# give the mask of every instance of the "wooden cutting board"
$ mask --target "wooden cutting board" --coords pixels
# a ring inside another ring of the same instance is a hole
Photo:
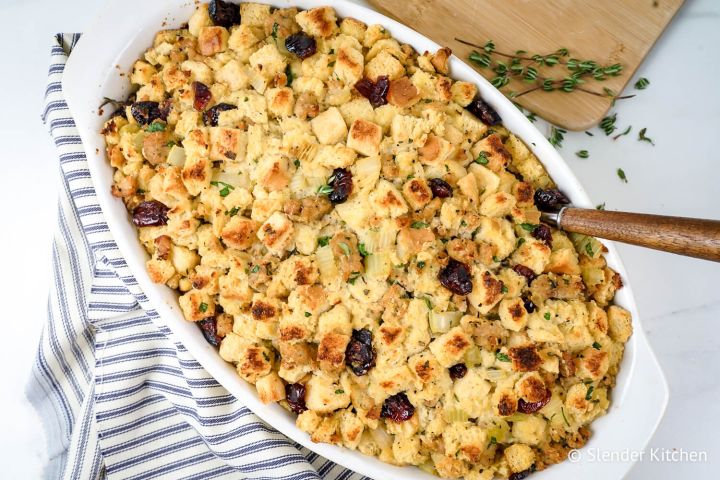
[[[547,54],[566,47],[574,58],[595,60],[604,65],[619,63],[623,65],[622,75],[602,82],[591,82],[583,86],[602,93],[605,86],[615,92],[621,92],[655,42],[681,6],[685,0],[368,0],[378,9],[439,43],[452,49],[453,53],[468,63],[467,56],[474,49],[454,40],[458,38],[482,45],[488,40],[493,40],[497,51],[511,53],[521,49],[531,53]],[[553,123],[571,130],[585,130],[597,124],[604,117],[611,105],[611,99],[580,92],[567,93],[537,91],[517,98],[519,104]],[[490,69],[475,68],[488,79],[495,75]],[[525,90],[529,85],[518,82],[516,91]],[[559,76],[567,71],[563,69],[552,70]],[[636,93],[631,85],[625,94]]]

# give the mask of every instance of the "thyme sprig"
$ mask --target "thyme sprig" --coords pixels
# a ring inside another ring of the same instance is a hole
[[[561,48],[549,54],[529,54],[523,50],[519,50],[512,54],[496,50],[494,43],[491,39],[482,45],[456,38],[458,42],[480,49],[471,52],[469,58],[472,62],[482,68],[489,68],[496,74],[490,81],[496,88],[500,89],[508,85],[513,78],[535,85],[520,92],[512,92],[508,95],[513,98],[517,98],[535,91],[560,91],[568,93],[578,91],[614,100],[630,98],[635,95],[617,96],[612,90],[605,88],[600,92],[581,86],[591,81],[604,81],[611,77],[620,76],[624,66],[618,64],[602,65],[595,61],[578,59],[570,56],[570,52],[565,48]],[[561,65],[565,71],[560,77],[549,77],[541,74],[539,68],[547,67],[551,69]],[[502,60],[497,57],[501,57],[508,60]]]

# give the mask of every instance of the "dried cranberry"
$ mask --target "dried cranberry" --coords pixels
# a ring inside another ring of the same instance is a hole
[[[521,398],[519,399],[517,407],[521,413],[531,414],[536,412],[543,408],[551,399],[551,394],[549,390],[546,390],[546,396],[541,400],[537,402],[527,402]]]
[[[531,232],[531,236],[545,243],[548,247],[552,248],[552,234],[550,228],[546,225],[540,224]]]
[[[389,78],[386,76],[379,76],[375,82],[367,78],[364,78],[355,83],[355,88],[358,92],[369,100],[373,108],[377,108],[387,103],[387,95],[389,88]]]
[[[447,198],[453,196],[453,191],[451,186],[445,181],[439,178],[432,178],[428,182],[432,192],[433,197],[442,198]]]
[[[285,41],[285,48],[291,53],[302,59],[308,58],[316,53],[317,49],[316,42],[314,38],[302,32],[298,32],[287,37]]]
[[[459,363],[449,367],[449,374],[452,380],[456,380],[462,378],[466,375],[468,369],[464,363]]]
[[[227,28],[233,25],[239,24],[241,19],[239,5],[219,0],[212,0],[210,3],[208,8],[209,14],[215,25],[225,27]]]
[[[201,320],[197,323],[201,330],[205,338],[211,345],[215,346],[219,346],[221,341],[220,337],[217,336],[217,321],[215,317],[212,317]]]
[[[478,96],[476,96],[470,104],[465,108],[484,123],[491,126],[502,122],[501,118],[495,110]]]
[[[542,210],[554,210],[558,209],[562,206],[569,204],[570,202],[569,198],[563,193],[557,189],[550,189],[546,190],[538,189],[534,195],[534,201],[538,208]]]
[[[156,119],[161,118],[161,114],[158,102],[150,101],[139,101],[141,102],[136,102],[131,105],[131,114],[138,123],[142,125],[147,125],[151,123]]]
[[[349,170],[342,168],[335,168],[328,182],[328,184],[332,189],[327,198],[334,204],[344,203],[352,192],[353,187],[352,174]]]
[[[526,266],[521,264],[513,266],[513,270],[518,274],[526,278],[526,280],[529,286],[536,277],[536,275],[533,270]]]
[[[441,284],[453,293],[459,295],[467,295],[472,291],[473,285],[468,266],[454,259],[450,259],[446,267],[440,270],[438,277]]]
[[[345,359],[346,363],[351,369],[355,375],[360,376],[367,374],[370,369],[375,366],[376,355],[372,345],[372,333],[367,329],[353,330],[352,336],[345,353]]]
[[[219,116],[220,112],[236,109],[238,108],[234,105],[226,103],[220,103],[210,108],[204,112],[203,116],[204,122],[206,126],[218,126]]]
[[[523,297],[524,306],[525,308],[528,313],[533,313],[536,309],[537,308],[533,301],[528,298]]]
[[[305,402],[305,385],[298,383],[293,383],[291,384],[286,384],[285,388],[286,396],[286,400],[291,410],[298,415],[307,410]]]
[[[512,473],[508,478],[508,480],[522,480],[528,477],[534,470],[535,469],[531,468],[520,472]]]
[[[387,398],[382,407],[380,416],[383,418],[388,418],[396,422],[408,421],[414,414],[415,409],[408,399],[405,393],[398,393]]]
[[[198,111],[203,111],[207,106],[210,102],[212,98],[212,94],[209,88],[204,84],[200,82],[194,81],[192,84],[192,88],[194,95],[194,102],[193,107]]]
[[[133,223],[138,227],[157,226],[166,225],[168,220],[167,213],[169,209],[166,205],[156,200],[142,202],[133,209],[132,216]]]

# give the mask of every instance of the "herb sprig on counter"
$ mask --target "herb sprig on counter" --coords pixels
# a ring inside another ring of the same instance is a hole
[[[620,75],[624,67],[619,63],[603,65],[593,60],[583,60],[572,57],[568,49],[561,48],[550,54],[531,54],[521,49],[512,54],[498,51],[491,39],[482,45],[457,38],[455,40],[466,45],[474,47],[480,50],[473,50],[469,56],[470,61],[481,68],[490,68],[496,74],[490,81],[498,89],[505,87],[514,79],[519,80],[532,86],[520,91],[507,93],[510,98],[517,98],[535,91],[560,91],[568,93],[578,91],[615,100],[629,98],[635,95],[629,95],[618,97],[611,89],[605,88],[600,91],[587,88],[583,85],[593,82],[601,82]]]

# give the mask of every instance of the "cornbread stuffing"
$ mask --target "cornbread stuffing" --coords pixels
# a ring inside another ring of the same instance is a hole
[[[611,302],[623,281],[605,262],[602,243],[591,237],[567,234],[541,225],[537,198],[562,198],[543,166],[519,138],[508,131],[474,84],[451,79],[450,49],[422,53],[394,39],[384,27],[337,16],[330,6],[303,11],[251,3],[233,4],[216,0],[199,5],[185,28],[161,31],[129,75],[135,91],[104,125],[108,160],[115,169],[112,193],[125,203],[149,256],[146,267],[152,280],[179,291],[179,304],[186,319],[197,323],[223,359],[236,365],[239,377],[255,385],[262,403],[277,402],[297,415],[297,425],[315,441],[335,443],[396,465],[416,465],[443,478],[488,479],[495,477],[519,479],[565,459],[569,450],[586,444],[592,421],[605,413],[632,324],[630,312]]]

